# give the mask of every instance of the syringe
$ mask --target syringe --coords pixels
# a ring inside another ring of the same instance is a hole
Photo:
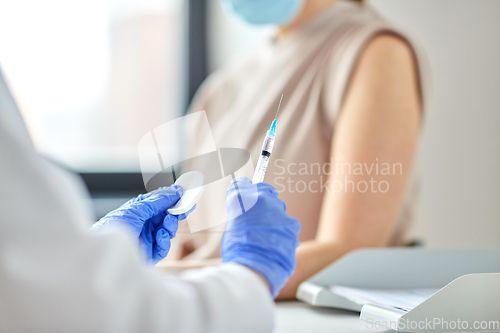
[[[254,184],[263,182],[265,175],[274,144],[275,140],[276,132],[275,134],[277,121],[276,122],[277,117],[280,107],[282,101],[283,95],[281,97],[276,115],[269,130],[267,132],[262,146],[261,153],[259,157],[253,178],[252,182]]]

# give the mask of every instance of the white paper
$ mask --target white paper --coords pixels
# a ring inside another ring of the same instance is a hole
[[[392,309],[408,312],[438,291],[440,289],[413,289],[403,290],[381,289],[373,289],[355,288],[339,286],[331,286],[329,290],[336,294],[344,297],[351,301],[361,305],[372,304]]]

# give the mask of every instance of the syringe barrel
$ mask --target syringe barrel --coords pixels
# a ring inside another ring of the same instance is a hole
[[[269,135],[269,131],[267,131],[267,133],[261,149],[262,152],[267,151],[269,154],[272,153],[273,148],[275,140],[275,137]]]
[[[269,135],[269,130],[266,135],[265,139],[263,143],[261,152],[259,156],[252,182],[254,184],[263,182],[265,175],[266,171],[273,148],[275,140],[274,136]]]
[[[252,181],[253,184],[255,184],[263,182],[268,164],[269,162],[270,155],[268,154],[266,155],[260,155],[257,164],[254,175]]]

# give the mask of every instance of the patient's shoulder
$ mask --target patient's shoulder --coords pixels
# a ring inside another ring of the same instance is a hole
[[[413,66],[415,64],[415,60],[413,48],[408,41],[399,36],[388,33],[384,33],[376,36],[369,41],[360,55],[360,59],[359,64],[370,64],[365,68],[368,68],[378,72],[383,71],[397,71],[399,67]]]

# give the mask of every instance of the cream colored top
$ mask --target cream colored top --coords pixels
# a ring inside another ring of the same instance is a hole
[[[276,42],[267,41],[252,53],[245,56],[211,75],[200,88],[191,106],[190,112],[205,110],[217,148],[234,147],[248,149],[255,165],[260,152],[263,139],[274,117],[281,93],[284,97],[278,119],[277,138],[265,180],[278,189],[280,198],[287,204],[287,213],[301,221],[300,241],[309,240],[315,237],[321,209],[323,193],[320,189],[328,177],[322,167],[331,162],[330,149],[336,120],[349,80],[361,51],[368,41],[376,35],[385,32],[393,33],[407,40],[414,49],[420,73],[422,96],[425,102],[426,82],[421,53],[407,35],[377,15],[370,7],[347,1],[340,1],[301,28]],[[187,241],[196,250],[185,259],[217,258],[219,254],[224,224],[194,233],[190,232],[185,223],[181,223],[169,259],[176,259],[179,255],[179,247]],[[230,177],[206,191],[194,214],[189,218],[189,224],[206,222],[210,226],[225,221],[224,193]],[[391,246],[403,243],[405,233],[413,218],[416,182],[412,179],[391,240]],[[196,155],[196,147],[209,138],[189,132],[191,154]],[[251,166],[241,173],[251,178],[253,171]],[[304,191],[304,186],[311,186],[312,191],[308,189]],[[283,172],[289,165],[291,170]],[[318,173],[318,163],[321,169]]]

